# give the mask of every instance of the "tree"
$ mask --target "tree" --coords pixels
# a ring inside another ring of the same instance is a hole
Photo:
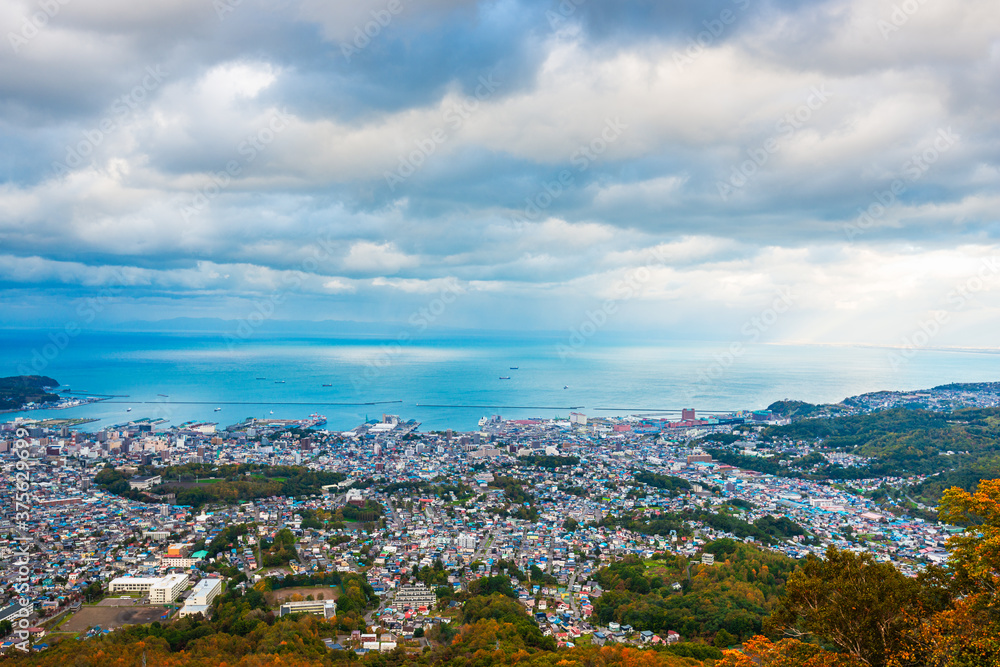
[[[719,648],[726,648],[733,645],[737,642],[737,638],[724,629],[722,629],[717,632],[713,642],[713,645]]]
[[[943,493],[939,514],[941,520],[951,524],[965,526],[965,531],[950,538],[949,576],[946,581],[952,586],[953,599],[942,609],[926,618],[912,635],[905,649],[900,652],[900,665],[905,660],[933,667],[956,665],[974,667],[1000,665],[1000,620],[996,611],[1000,602],[1000,480],[983,480],[973,494],[954,486]]]
[[[812,634],[824,638],[856,659],[875,667],[888,665],[891,656],[903,652],[906,636],[922,613],[922,591],[918,582],[903,575],[890,563],[878,563],[868,554],[855,554],[830,547],[824,560],[810,555],[805,564],[788,579],[785,599],[770,620],[775,628],[794,638]]]
[[[775,643],[762,636],[756,636],[743,644],[740,650],[723,651],[723,661],[716,663],[718,667],[862,667],[863,663],[840,654],[823,650],[822,648],[793,639],[785,639]]]

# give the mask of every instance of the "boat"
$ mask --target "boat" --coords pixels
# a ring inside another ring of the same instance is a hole
[[[158,396],[163,397],[169,397],[168,395],[162,394],[157,394]]]
[[[278,384],[282,384],[286,382],[283,380],[277,380],[279,381],[274,381],[274,383]]]
[[[510,367],[510,370],[518,370],[518,367],[516,366],[512,367]]]
[[[130,407],[125,411],[130,412],[132,411],[132,408]]]
[[[510,376],[500,376],[499,379],[503,380],[507,380],[511,379]]]
[[[256,377],[256,380],[265,380],[268,378],[264,377]]]
[[[270,412],[271,416],[272,414],[273,416],[274,412],[272,409]]]
[[[326,387],[331,387],[334,385],[330,384],[324,384],[321,386]]]
[[[564,389],[568,389],[568,385],[564,385],[563,389],[566,390]]]
[[[222,408],[220,407],[216,407],[214,411],[219,412],[217,411],[221,411]]]

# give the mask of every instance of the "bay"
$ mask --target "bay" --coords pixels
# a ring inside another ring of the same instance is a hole
[[[401,342],[390,336],[258,336],[237,343],[213,333],[81,333],[58,347],[45,331],[0,330],[0,375],[38,374],[51,376],[76,391],[118,395],[115,399],[77,408],[6,413],[1,418],[91,417],[99,420],[82,427],[87,431],[144,417],[161,418],[174,425],[194,419],[228,425],[248,417],[303,418],[315,413],[326,416],[329,429],[346,430],[386,413],[420,421],[424,430],[473,430],[483,415],[499,414],[507,418],[567,416],[572,409],[595,417],[645,412],[656,413],[690,407],[705,411],[760,409],[781,398],[827,403],[874,390],[914,390],[952,382],[996,381],[1000,376],[1000,357],[993,350],[916,350],[904,357],[898,350],[859,346],[799,345],[709,341],[674,341],[597,336],[574,348],[565,335],[519,334],[445,335]]]

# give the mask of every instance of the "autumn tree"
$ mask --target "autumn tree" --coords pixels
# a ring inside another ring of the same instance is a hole
[[[949,561],[950,579],[954,600],[948,607],[930,616],[914,631],[906,647],[900,652],[898,664],[903,664],[908,660],[930,667],[949,667],[956,664],[965,667],[993,667],[1000,664],[1000,480],[984,480],[973,494],[955,486],[944,492],[939,510],[940,520],[953,525],[963,526],[965,530],[949,539],[950,554]]]
[[[825,639],[854,658],[874,667],[889,665],[889,657],[903,649],[906,636],[921,613],[923,597],[917,580],[906,577],[891,563],[878,563],[868,554],[855,554],[829,547],[824,560],[810,555],[802,567],[789,577],[784,600],[770,620],[771,625],[787,637],[796,638],[814,635]]]

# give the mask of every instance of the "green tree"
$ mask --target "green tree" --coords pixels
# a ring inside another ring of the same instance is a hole
[[[824,560],[810,555],[803,566],[789,577],[784,601],[769,621],[787,637],[819,636],[854,657],[876,667],[886,666],[891,656],[900,652],[904,645],[904,637],[913,627],[913,620],[922,607],[923,595],[918,581],[904,576],[892,563],[878,563],[868,554],[855,554],[829,547]]]

